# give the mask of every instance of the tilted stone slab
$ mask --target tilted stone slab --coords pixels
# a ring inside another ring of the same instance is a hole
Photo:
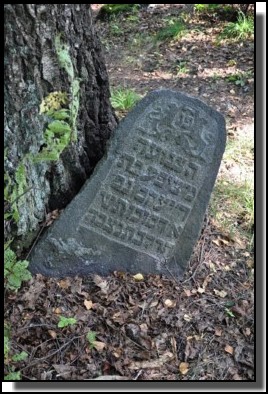
[[[107,153],[97,166],[93,174],[80,192],[67,207],[59,218],[50,228],[34,249],[30,259],[30,270],[35,273],[58,277],[78,274],[83,275],[94,273],[104,275],[114,271],[126,271],[132,273],[160,273],[181,278],[200,232],[205,212],[218,171],[225,146],[226,135],[224,118],[221,114],[196,99],[180,93],[166,90],[159,90],[151,93],[141,100],[120,124],[110,141]]]

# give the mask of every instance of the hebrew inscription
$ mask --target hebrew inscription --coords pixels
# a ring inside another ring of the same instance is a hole
[[[214,131],[217,125],[215,121],[208,124],[205,113],[197,110],[192,106],[173,100],[169,102],[159,99],[150,105],[133,129],[133,137],[131,143],[118,155],[100,189],[82,219],[79,225],[86,229],[91,229],[115,241],[151,255],[155,258],[169,258],[173,255],[176,242],[183,230],[192,209],[195,200],[203,181],[202,165],[211,161],[216,142],[216,135]]]
[[[218,113],[196,99],[170,91],[155,91],[142,100],[120,125],[113,138],[107,153],[84,188],[65,211],[59,220],[39,244],[33,254],[31,266],[34,272],[50,271],[52,276],[58,276],[64,274],[64,264],[68,266],[65,271],[70,274],[94,272],[107,273],[113,270],[125,270],[134,272],[171,272],[180,276],[187,263],[201,228],[203,217],[216,177],[225,145],[225,127],[223,117]],[[45,244],[50,245],[51,256],[48,263],[38,261],[39,251]],[[73,215],[71,221],[73,228],[69,229],[68,216]],[[63,264],[58,262],[58,256],[62,257]],[[164,269],[164,263],[169,265],[168,271]],[[64,232],[59,236],[60,228]]]

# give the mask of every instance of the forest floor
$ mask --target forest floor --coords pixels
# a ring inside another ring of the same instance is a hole
[[[116,15],[108,20],[96,19],[96,27],[102,42],[112,91],[119,89],[131,90],[143,96],[151,90],[165,88],[183,92],[199,98],[225,115],[228,136],[227,145],[201,235],[182,280],[170,279],[157,275],[147,275],[141,280],[120,271],[106,277],[51,279],[38,275],[25,283],[17,293],[5,291],[5,321],[11,336],[9,359],[4,372],[20,371],[22,380],[88,380],[92,379],[111,380],[241,380],[254,381],[254,270],[253,187],[254,45],[253,38],[242,41],[218,40],[218,36],[226,23],[215,18],[196,15],[187,18],[187,31],[178,39],[156,39],[158,32],[178,17],[181,9],[168,4],[152,12],[142,9],[134,13]],[[57,327],[61,315],[76,320],[64,327]],[[11,357],[23,351],[27,353],[26,361],[14,361]],[[126,112],[118,110],[118,118],[124,116]]]

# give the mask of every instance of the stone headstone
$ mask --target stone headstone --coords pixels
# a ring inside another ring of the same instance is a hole
[[[59,218],[51,227],[33,250],[29,267],[32,272],[56,277],[97,273],[103,275],[116,271],[126,271],[132,273],[154,273],[170,275],[180,278],[184,271],[200,232],[205,212],[218,171],[225,146],[226,135],[224,118],[221,114],[196,99],[180,93],[166,90],[159,90],[151,93],[141,100],[120,124],[110,141],[106,156],[100,161],[91,177],[80,192],[66,208]]]

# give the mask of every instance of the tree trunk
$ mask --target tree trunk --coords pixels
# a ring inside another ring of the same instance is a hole
[[[77,193],[104,153],[107,140],[116,124],[116,120],[109,101],[109,89],[108,78],[102,54],[99,40],[94,30],[90,6],[85,4],[5,4],[5,69],[4,73],[5,111],[5,193],[7,223],[15,226],[6,227],[6,233],[14,232],[16,236],[26,234],[38,228],[38,223],[43,220],[46,212],[66,206]],[[46,131],[51,120],[46,113],[40,113],[40,104],[45,101],[51,92],[63,92],[69,104],[69,113],[73,114],[69,120],[71,132],[66,146],[55,160],[45,156],[58,140],[56,133],[52,136],[53,145],[49,146]],[[61,58],[65,53],[65,61]]]

